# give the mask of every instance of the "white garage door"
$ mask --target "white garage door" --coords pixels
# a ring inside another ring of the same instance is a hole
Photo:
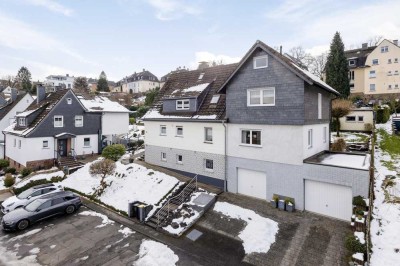
[[[305,180],[305,209],[309,211],[332,217],[343,220],[350,221],[352,213],[352,191],[350,187],[327,183],[308,180]]]
[[[239,168],[238,171],[238,193],[262,199],[266,199],[266,175],[264,172],[260,172],[246,169]]]

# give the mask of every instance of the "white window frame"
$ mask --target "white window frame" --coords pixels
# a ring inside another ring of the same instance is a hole
[[[394,73],[394,75],[399,75],[399,71],[397,70],[395,70]]]
[[[204,161],[205,165],[205,167],[204,165],[206,171],[210,172],[214,172],[214,161],[211,159],[205,159]],[[208,166],[207,161],[211,161],[211,164],[212,168],[206,167]]]
[[[392,76],[392,71],[388,71],[387,76]]]
[[[49,141],[48,140],[44,140],[42,143],[42,148],[44,149],[48,149],[49,147]]]
[[[82,115],[76,115],[74,119],[75,125],[75,127],[83,127],[83,122],[84,124],[83,117]],[[76,122],[78,121],[82,121],[81,122],[80,124]],[[80,120],[79,119],[80,117]]]
[[[320,93],[318,93],[318,119],[322,119],[322,94]]]
[[[262,147],[262,130],[258,129],[241,129],[240,132],[240,145],[244,146],[261,147]],[[254,131],[260,132],[260,144],[253,144],[252,141],[252,135]],[[245,131],[249,131],[250,133],[250,143],[243,143],[243,132]]]
[[[161,161],[167,161],[167,156],[166,152],[161,152]]]
[[[388,90],[391,90],[392,89],[392,85],[390,83],[388,86]]]
[[[14,145],[12,146],[16,147],[17,140],[18,139],[14,138]]]
[[[323,143],[326,143],[327,141],[327,127],[323,127]]]
[[[253,69],[257,69],[266,68],[268,67],[268,55],[261,55],[263,56],[259,56],[253,57]],[[265,65],[257,67],[256,62],[260,59],[265,59],[266,61],[266,65],[264,66]]]
[[[392,64],[392,59],[389,58],[388,60],[388,64]]]
[[[160,136],[166,136],[167,134],[167,126],[165,125],[160,125]],[[165,129],[165,133],[163,133],[163,127]]]
[[[387,53],[389,49],[388,50],[388,46],[382,46],[381,49],[381,53]]]
[[[214,95],[211,100],[210,103],[211,104],[217,104],[220,98],[220,97],[219,93],[218,95]]]
[[[190,108],[190,100],[188,99],[184,99],[186,100],[176,100],[176,110],[189,110]]]
[[[183,137],[183,126],[176,126],[176,137]],[[178,134],[178,129],[181,128],[182,130],[182,134]]]
[[[276,96],[276,92],[275,87],[266,87],[262,88],[257,88],[247,89],[247,106],[251,107],[256,106],[275,106]],[[272,90],[273,92],[273,104],[264,104],[262,103],[264,96],[264,91],[266,91],[267,90]],[[259,92],[259,103],[257,104],[251,104],[251,92]]]
[[[67,98],[67,104],[71,105],[72,103],[72,98]],[[70,85],[70,84],[69,83],[69,85]]]
[[[91,138],[89,137],[85,137],[83,140],[83,146],[86,147],[90,147],[91,143]],[[88,145],[85,143],[88,138]]]
[[[198,76],[198,80],[201,80],[204,76],[205,73],[200,73],[199,78]]]
[[[213,141],[213,128],[211,127],[205,127],[204,130],[204,142],[208,143],[212,143]],[[209,130],[211,130],[211,140],[207,139],[207,135],[208,137],[207,132]]]
[[[352,59],[350,59],[349,62],[349,66],[355,66],[356,64],[356,60]]]
[[[376,91],[376,85],[374,84],[370,84],[369,88],[370,86],[369,91]],[[373,86],[373,90],[372,88]]]
[[[55,115],[53,119],[54,123],[54,127],[61,127],[65,126],[63,124],[63,116],[61,115],[56,115],[56,117]],[[56,119],[59,119],[57,118],[61,118],[61,121],[56,121]],[[61,125],[58,124],[61,122]]]
[[[19,126],[26,126],[26,118],[24,117],[20,117],[19,116],[18,121]]]
[[[357,117],[353,115],[350,115],[350,116],[346,116],[346,122],[349,123],[353,123],[357,121]],[[354,116],[354,120],[349,120],[350,117],[353,118]]]
[[[176,160],[177,164],[183,164],[183,155],[177,154],[176,156]],[[179,157],[181,157],[181,160],[179,160]]]
[[[369,78],[376,78],[376,71],[375,70],[371,70],[370,72],[369,70]]]
[[[312,148],[313,146],[313,129],[308,129],[308,149]]]

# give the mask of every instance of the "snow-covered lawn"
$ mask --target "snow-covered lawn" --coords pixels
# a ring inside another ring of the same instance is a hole
[[[270,247],[275,241],[275,237],[278,231],[278,223],[270,219],[262,217],[251,210],[245,209],[235,205],[224,202],[217,202],[214,207],[214,211],[219,212],[225,215],[235,219],[240,219],[248,223],[247,224],[246,227],[240,232],[239,237],[243,242],[243,246],[246,254],[257,252],[262,252],[267,253]]]
[[[132,164],[124,165],[116,161],[116,170],[114,174],[105,178],[106,183],[110,184],[101,195],[98,199],[107,204],[119,210],[128,212],[128,202],[138,201],[154,205],[158,203],[162,198],[180,182],[174,177],[147,168],[136,164]],[[63,186],[77,190],[86,194],[92,194],[100,185],[101,177],[94,177],[89,174],[89,170],[91,163],[86,164],[86,165],[70,175],[61,183]]]
[[[139,259],[135,261],[133,265],[138,266],[157,266],[161,265],[166,266],[171,266],[175,265],[179,260],[179,258],[168,246],[161,243],[150,240],[143,240],[139,252]]]
[[[379,148],[375,151],[375,197],[373,213],[373,218],[371,222],[371,233],[372,249],[371,266],[386,265],[399,265],[400,261],[400,204],[392,200],[398,197],[392,194],[393,190],[387,185],[388,180],[387,175],[395,177],[390,180],[395,185],[400,182],[399,173],[400,175],[400,155],[393,154],[391,155],[385,151]],[[382,125],[376,124],[379,133],[382,129],[391,135],[391,120]],[[377,136],[377,142],[378,148],[383,139],[380,132]]]
[[[0,176],[0,190],[7,189],[4,185],[4,177],[6,176]]]
[[[26,179],[23,179],[13,186],[17,188],[18,188],[22,187],[31,181],[36,180],[44,179],[49,180],[51,180],[52,177],[59,176],[63,177],[64,176],[64,172],[62,171],[54,171],[52,172],[44,173],[40,173],[32,176]]]
[[[350,143],[365,142],[370,138],[370,134],[358,132],[340,132],[340,136],[339,138],[343,138],[346,142],[346,143]],[[338,137],[337,136],[336,132],[331,132],[331,137],[333,143]]]

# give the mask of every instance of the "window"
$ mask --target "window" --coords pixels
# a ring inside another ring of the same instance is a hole
[[[326,143],[327,141],[327,127],[323,127],[323,142]]]
[[[48,141],[46,140],[47,141],[43,141],[42,147],[44,148],[48,148]]]
[[[385,53],[388,52],[388,46],[382,46],[381,49],[381,53]]]
[[[72,99],[71,98],[67,98],[67,102],[69,105],[72,104]],[[69,86],[70,88],[70,83]]]
[[[399,75],[399,71],[397,70],[395,70],[394,73],[394,75]]]
[[[89,147],[90,145],[90,138],[84,138],[84,147]]]
[[[165,136],[167,135],[167,129],[165,125],[161,125],[160,128],[160,135]]]
[[[176,129],[176,136],[183,136],[183,127],[181,126],[177,126]]]
[[[265,56],[261,56],[255,57],[253,59],[253,68],[255,69],[264,68],[268,67],[268,57],[266,54]]]
[[[363,116],[358,116],[358,122],[364,122],[364,120]]]
[[[190,100],[177,100],[176,103],[176,110],[186,110],[190,108]]]
[[[200,81],[202,79],[205,73],[201,73],[198,78]]]
[[[26,118],[24,117],[20,117],[19,119],[18,117],[18,122],[19,126],[26,126]]]
[[[242,135],[241,143],[247,145],[254,145],[261,146],[261,131],[259,130],[243,130],[241,131]]]
[[[349,78],[350,80],[354,80],[354,71],[349,71]]]
[[[247,92],[247,105],[250,106],[274,106],[275,104],[275,88],[262,88],[258,89],[248,89]]]
[[[75,116],[75,127],[83,127],[83,117],[84,116],[79,115]]]
[[[207,159],[205,159],[205,169],[207,170],[211,170],[212,172],[213,168],[213,160]]]
[[[12,146],[16,147],[16,139],[14,139],[14,145]]]
[[[355,122],[356,121],[356,117],[354,116],[346,116],[346,122]]]
[[[217,104],[219,100],[220,96],[221,95],[214,95],[211,100],[210,103],[213,104]]]
[[[353,91],[355,89],[354,84],[350,84],[350,90]]]
[[[63,127],[63,116],[54,116],[54,127]]]
[[[21,140],[18,140],[18,147],[20,150],[21,146]]]
[[[372,62],[373,65],[378,65],[379,64],[379,60],[377,59],[373,59]]]
[[[313,136],[313,131],[314,130],[310,129],[308,131],[308,148],[312,148]]]
[[[213,140],[212,132],[212,128],[208,127],[206,127],[205,130],[205,142],[212,142]]]
[[[398,84],[395,84],[395,89],[398,89],[399,88]]]
[[[388,85],[388,90],[391,90],[392,89],[392,85]]]
[[[320,93],[318,93],[318,119],[322,119],[322,94]]]
[[[370,91],[375,91],[375,84],[370,84]]]
[[[394,63],[398,63],[398,58],[395,58],[394,61]]]
[[[177,155],[177,163],[179,164],[183,164],[183,156],[181,155]]]
[[[388,64],[391,64],[392,62],[392,60],[390,59],[388,59]]]
[[[161,152],[161,160],[163,161],[167,161],[167,156],[165,152]]]
[[[388,71],[387,75],[390,76],[392,76],[392,71]]]
[[[349,60],[349,66],[355,66],[356,62],[356,60],[352,59],[354,60]]]
[[[369,72],[369,77],[372,78],[376,78],[376,71],[374,70],[370,71]]]

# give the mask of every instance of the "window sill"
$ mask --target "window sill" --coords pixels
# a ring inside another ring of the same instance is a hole
[[[175,137],[179,137],[183,138],[183,135],[175,135]]]
[[[264,66],[258,67],[253,66],[253,68],[254,70],[259,69],[268,68],[268,65]]]
[[[44,147],[41,149],[50,149],[48,147]]]
[[[162,162],[167,162],[167,160],[165,160],[161,159]]]
[[[211,141],[204,141],[205,144],[213,144],[213,142]]]
[[[308,146],[308,149],[312,149],[314,147],[312,146]]]
[[[258,145],[248,144],[239,144],[239,146],[247,147],[262,148],[262,145]]]
[[[83,148],[91,148],[91,146],[83,146]]]
[[[182,165],[183,165],[183,162],[177,162],[177,164]]]
[[[168,136],[165,134],[161,134],[158,136]]]
[[[247,107],[262,107],[275,106],[275,104],[247,104]]]
[[[205,171],[208,172],[213,173],[215,171],[213,169],[209,169],[205,168]]]

